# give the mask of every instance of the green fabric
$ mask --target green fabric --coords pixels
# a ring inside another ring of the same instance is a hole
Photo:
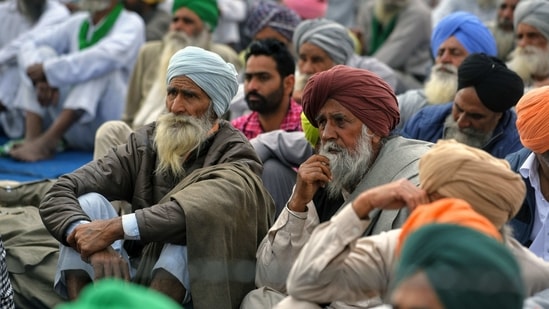
[[[448,224],[429,224],[415,231],[405,240],[396,272],[396,284],[405,279],[419,272],[425,272],[444,308],[449,309],[497,309],[521,309],[524,296],[524,286],[522,281],[519,267],[512,254],[505,246],[494,239],[474,230],[460,226]]]
[[[202,21],[210,26],[210,31],[213,32],[217,25],[219,16],[219,12],[216,0],[174,0],[172,9],[172,13],[174,13],[181,8],[185,7],[194,12],[199,16]]]
[[[113,9],[105,18],[103,23],[93,33],[90,39],[88,41],[88,32],[90,25],[89,20],[85,20],[81,26],[79,34],[79,46],[80,50],[82,50],[93,45],[99,41],[107,35],[113,26],[123,9],[123,5],[119,2]]]
[[[179,309],[182,307],[167,296],[154,290],[138,285],[114,279],[104,279],[86,287],[80,296],[76,301],[57,306],[56,309],[128,309],[139,308],[147,309],[151,308],[168,309]]]
[[[385,28],[374,15],[372,21],[372,33],[369,44],[369,55],[373,55],[383,44],[395,28],[396,23],[398,15],[395,15],[389,22]]]

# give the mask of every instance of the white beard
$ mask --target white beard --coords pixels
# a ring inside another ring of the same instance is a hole
[[[516,37],[513,31],[503,31],[500,27],[496,26],[492,28],[492,32],[495,38],[498,52],[498,57],[501,59],[506,60],[509,54],[512,50],[515,45],[515,41]]]
[[[537,76],[545,77],[549,75],[549,48],[543,49],[533,46],[519,47],[518,45],[510,55],[510,60],[507,64],[508,68],[512,70],[522,78],[525,84],[530,84],[532,81],[532,77]]]
[[[441,104],[449,102],[453,100],[457,91],[458,78],[457,75],[457,68],[450,64],[437,64],[432,67],[430,77],[426,82],[424,88],[428,104]]]
[[[105,10],[110,6],[111,2],[110,0],[81,0],[78,4],[79,9],[83,11],[86,11],[90,13],[90,15],[93,15],[98,12]]]
[[[444,126],[445,130],[444,139],[454,139],[458,142],[465,144],[472,147],[478,148],[482,148],[489,140],[494,132],[485,133],[479,132],[473,128],[460,129],[457,124],[452,115],[453,114],[449,114],[445,121]]]
[[[374,9],[374,16],[379,20],[382,25],[387,25],[392,18],[402,10],[405,8],[408,3],[408,0],[375,0]]]
[[[479,8],[484,9],[491,9],[496,8],[499,2],[499,0],[477,0],[477,5],[478,3]]]
[[[176,115],[172,113],[167,113],[162,115],[158,118],[155,132],[154,143],[156,147],[159,160],[159,164],[156,169],[156,173],[161,174],[168,172],[177,177],[184,175],[185,171],[183,165],[184,161],[191,152],[199,147],[207,138],[210,130],[215,122],[213,119],[214,112],[211,107],[205,114],[198,118],[193,116],[183,115]]]
[[[321,147],[319,154],[327,157],[330,161],[330,166],[332,174],[332,179],[326,187],[328,195],[332,198],[336,198],[340,196],[344,190],[351,192],[362,179],[368,170],[372,162],[373,152],[371,137],[368,133],[366,126],[363,126],[360,139],[355,150],[351,150],[338,146],[334,141],[329,141]]]

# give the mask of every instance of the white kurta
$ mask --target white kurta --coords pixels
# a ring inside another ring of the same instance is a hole
[[[19,59],[20,68],[25,68],[35,63],[43,63],[45,75],[50,85],[60,89],[60,102],[57,107],[43,108],[32,94],[34,90],[27,77],[22,85],[25,89],[27,99],[20,101],[18,107],[43,116],[46,122],[51,122],[58,116],[62,109],[82,110],[85,114],[67,132],[64,137],[69,146],[81,149],[92,149],[95,132],[100,125],[106,121],[120,119],[123,111],[127,88],[127,83],[135,62],[139,50],[145,39],[144,24],[141,18],[135,13],[123,10],[110,31],[105,37],[95,44],[83,50],[79,50],[79,33],[82,23],[89,18],[88,13],[76,13],[62,24],[29,40],[23,47]],[[57,56],[44,57],[44,47],[51,49]],[[90,25],[89,34],[93,33],[94,27]]]

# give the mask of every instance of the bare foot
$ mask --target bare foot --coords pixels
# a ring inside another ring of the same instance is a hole
[[[10,152],[10,156],[17,160],[29,162],[34,162],[47,159],[51,157],[55,154],[57,143],[57,141],[51,142],[42,137],[40,137],[30,141],[26,141],[14,148]]]

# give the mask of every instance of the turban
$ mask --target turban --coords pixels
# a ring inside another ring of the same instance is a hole
[[[217,25],[219,16],[219,12],[216,0],[174,0],[173,3],[172,12],[174,13],[181,8],[185,7],[194,12],[205,23],[210,26],[210,31],[214,31]]]
[[[56,309],[131,309],[135,308],[140,309],[158,308],[169,309],[177,309],[182,307],[166,295],[151,289],[135,284],[114,279],[103,279],[85,288],[80,296],[76,301],[59,305]]]
[[[318,128],[314,127],[309,121],[304,113],[302,111],[301,116],[301,120],[302,128],[304,132],[305,138],[311,145],[313,148],[317,145],[319,138],[319,133]]]
[[[294,33],[293,40],[294,47],[296,50],[296,54],[299,54],[299,48],[304,43],[310,43],[317,46],[326,52],[335,64],[346,64],[351,58],[354,53],[354,44],[348,30],[342,25],[330,20],[325,19],[303,20],[297,27]]]
[[[485,54],[469,54],[458,68],[458,90],[468,87],[473,86],[481,102],[489,109],[494,112],[503,112],[514,106],[522,96],[524,91],[524,85],[522,79],[513,71],[507,68],[504,62],[495,57],[492,57]]]
[[[293,34],[297,25],[302,21],[298,14],[287,7],[283,5],[267,1],[260,1],[252,9],[246,22],[245,27],[247,34],[252,38],[260,31],[266,27],[270,27],[272,28],[284,36],[288,41],[292,41]]]
[[[433,223],[438,223],[453,224],[463,226],[474,229],[502,242],[502,237],[500,233],[497,229],[488,219],[477,212],[465,201],[457,198],[445,198],[437,201],[430,204],[420,205],[412,212],[402,227],[399,237],[397,252],[399,252],[401,246],[409,235],[421,227]]]
[[[521,176],[510,169],[509,164],[506,160],[497,158],[482,150],[459,143],[454,140],[440,140],[420,158],[419,169],[420,187],[430,194],[436,192],[446,197],[458,198],[466,201],[478,212],[490,220],[497,228],[501,228],[504,224],[514,217],[520,208],[525,197],[525,186]]]
[[[324,17],[325,15],[328,4],[328,0],[283,0],[282,3],[291,9],[295,11],[304,19],[311,19]]]
[[[492,56],[497,56],[497,49],[495,40],[491,32],[482,22],[478,17],[470,13],[464,12],[456,12],[448,15],[441,20],[434,28],[431,39],[432,45],[431,45],[433,57],[436,58],[439,47],[445,41],[453,35],[469,53],[485,53]]]
[[[519,23],[524,23],[534,27],[543,34],[544,37],[549,40],[549,1],[543,0],[530,0],[526,1],[520,1],[517,5],[514,12],[514,28],[517,29]]]
[[[536,153],[541,154],[549,151],[549,127],[547,119],[549,116],[549,86],[546,86],[533,89],[526,93],[519,101],[516,107],[517,119],[516,124],[522,144],[527,148]]]
[[[375,74],[367,70],[354,68],[342,65],[338,65],[326,71],[317,73],[309,79],[303,92],[302,101],[303,111],[309,121],[314,127],[318,127],[316,119],[320,110],[328,99],[333,99],[346,108],[365,124],[372,132],[381,137],[387,137],[399,122],[400,118],[396,97],[392,89],[385,81]]]
[[[171,58],[168,65],[167,74],[167,85],[175,76],[185,76],[189,78],[200,87],[203,91],[207,93],[212,102],[215,113],[220,117],[228,110],[229,104],[236,93],[238,88],[237,72],[232,64],[226,62],[217,54],[198,47],[188,46],[175,53]]]
[[[475,230],[466,227],[450,224],[429,224],[410,234],[403,245],[400,257],[395,273],[395,280],[396,286],[404,280],[418,273],[424,273],[431,286],[445,309],[496,309],[521,309],[524,296],[524,284],[522,280],[520,268],[512,253],[501,243]]]

